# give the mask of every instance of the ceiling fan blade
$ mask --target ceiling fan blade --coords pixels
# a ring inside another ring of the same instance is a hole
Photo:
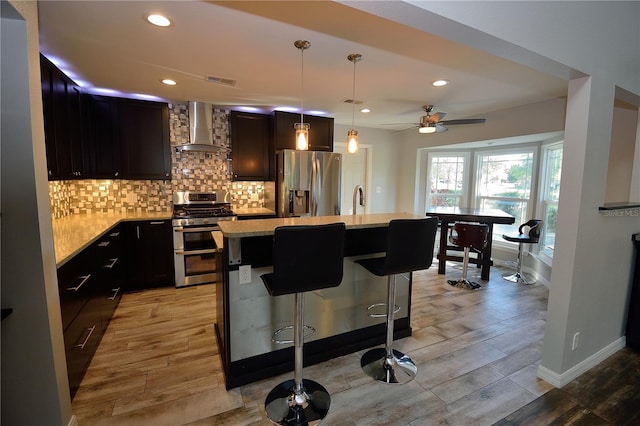
[[[438,133],[445,132],[449,129],[440,123],[437,123],[436,126],[436,132]]]
[[[420,126],[418,125],[421,123],[410,122],[412,123],[406,122],[400,122],[396,123],[384,123],[379,125],[387,126],[406,125]]]
[[[486,122],[486,119],[482,118],[478,118],[476,119],[466,119],[450,120],[440,121],[441,124],[450,125],[474,124],[481,124]]]

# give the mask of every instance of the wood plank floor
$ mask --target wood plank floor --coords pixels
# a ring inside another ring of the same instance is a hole
[[[562,389],[556,389],[536,377],[544,334],[548,291],[543,285],[519,286],[500,279],[503,271],[493,267],[491,280],[478,291],[459,290],[447,285],[444,279],[459,276],[459,265],[449,265],[447,277],[438,275],[436,267],[415,274],[412,298],[412,336],[395,342],[395,348],[407,353],[418,365],[418,374],[414,382],[399,386],[376,383],[361,371],[359,360],[364,351],[305,368],[304,376],[325,385],[332,397],[331,409],[323,425],[426,425],[597,424],[640,424],[640,357],[626,348]],[[178,289],[168,288],[125,294],[72,404],[80,425],[157,425],[269,425],[264,412],[264,399],[269,390],[282,380],[293,378],[290,373],[226,391],[213,326],[215,315],[215,290],[212,284]],[[480,274],[474,267],[470,274]]]

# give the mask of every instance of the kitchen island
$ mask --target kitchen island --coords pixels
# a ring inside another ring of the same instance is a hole
[[[387,277],[375,277],[353,261],[377,254],[384,255],[388,225],[392,219],[418,219],[423,217],[404,213],[385,214],[329,216],[246,220],[220,222],[219,226],[224,239],[224,254],[219,270],[220,276],[216,285],[216,328],[227,389],[249,383],[292,370],[294,356],[292,344],[276,344],[271,340],[274,332],[293,323],[294,295],[271,297],[262,283],[261,275],[272,271],[272,250],[274,229],[279,226],[318,225],[341,222],[346,226],[343,282],[337,287],[310,292],[305,295],[305,324],[316,328],[316,333],[305,338],[304,353],[305,364],[309,365],[384,343],[386,326],[384,317],[371,318],[367,309],[371,304],[387,301]],[[401,308],[395,318],[394,339],[411,335],[410,317],[411,273],[397,280],[396,304]],[[279,339],[286,340],[293,337],[285,332],[279,334]],[[384,313],[383,308],[375,313]]]

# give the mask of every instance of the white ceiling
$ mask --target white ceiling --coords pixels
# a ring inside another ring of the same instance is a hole
[[[495,110],[566,96],[566,81],[427,33],[330,1],[256,1],[213,2],[192,1],[39,1],[40,51],[58,64],[70,77],[89,90],[100,88],[117,90],[119,96],[149,95],[176,102],[195,100],[226,107],[253,106],[264,112],[287,107],[299,110],[303,92],[305,114],[323,112],[335,118],[337,124],[351,125],[352,105],[342,102],[353,97],[353,64],[346,59],[349,53],[359,53],[364,57],[356,66],[356,98],[373,111],[367,115],[355,111],[355,127],[370,127],[396,130],[408,128],[409,124],[383,125],[389,123],[418,123],[423,104],[435,104],[434,112],[445,111],[448,119],[474,118]],[[144,20],[149,13],[163,13],[174,23],[168,28],[153,27]],[[301,86],[301,52],[292,45],[298,38],[310,41],[312,47],[304,52],[304,92]],[[205,81],[209,75],[238,81],[233,88]],[[442,88],[432,88],[431,82],[442,77],[452,83]],[[178,81],[178,86],[168,87],[160,82],[164,77]]]

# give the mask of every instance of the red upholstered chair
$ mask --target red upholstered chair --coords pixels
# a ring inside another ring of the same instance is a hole
[[[523,250],[524,244],[533,244],[539,242],[543,221],[541,220],[534,219],[526,222],[519,226],[518,233],[513,235],[504,234],[503,239],[512,242],[516,242],[519,244],[516,270],[516,273],[503,276],[504,279],[515,283],[517,283],[530,285],[536,283],[535,279],[530,278],[523,273],[522,272],[522,266]]]
[[[486,247],[488,235],[488,225],[484,224],[469,223],[463,222],[456,222],[451,230],[449,238],[450,242],[455,245],[464,249],[462,278],[455,280],[448,280],[449,284],[458,288],[469,289],[475,290],[481,288],[481,284],[467,280],[467,272],[469,260],[469,255],[472,248],[476,250],[482,250]]]

